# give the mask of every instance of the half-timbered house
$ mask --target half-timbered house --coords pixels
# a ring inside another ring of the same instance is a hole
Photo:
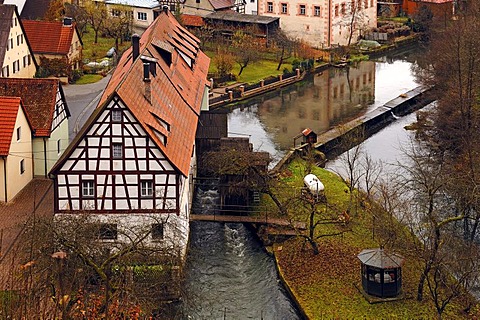
[[[135,34],[132,38],[132,47],[122,57],[95,110],[51,172],[55,188],[55,214],[58,219],[77,214],[87,214],[95,219],[101,226],[100,238],[122,241],[122,235],[141,229],[150,233],[146,239],[152,243],[174,243],[181,253],[185,253],[189,230],[189,212],[192,192],[191,182],[195,172],[195,134],[200,111],[208,102],[207,73],[210,59],[199,49],[199,41],[178,23],[171,12],[164,10],[139,39]]]
[[[32,152],[33,156],[29,156],[29,160],[33,159],[34,176],[40,176],[47,177],[49,171],[69,144],[69,130],[68,119],[70,115],[61,84],[59,79],[23,78],[0,78],[0,96],[20,97],[32,130]]]

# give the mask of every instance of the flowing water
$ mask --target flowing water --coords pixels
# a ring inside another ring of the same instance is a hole
[[[187,262],[187,298],[184,303],[184,319],[300,319],[295,308],[287,296],[278,278],[273,259],[269,256],[250,230],[241,224],[233,223],[220,223],[192,222],[191,227],[191,233],[189,255]],[[202,213],[208,213],[217,202],[218,194],[216,190],[208,190],[197,189],[195,208],[202,208]]]
[[[295,136],[307,127],[320,133],[382,105],[388,101],[418,86],[411,71],[413,56],[407,54],[377,62],[361,62],[357,68],[328,70],[305,81],[246,102],[240,107],[233,110],[228,117],[229,136],[249,136],[255,150],[268,151],[277,162],[293,144]],[[279,280],[272,257],[267,254],[252,232],[242,224],[193,222],[191,226],[190,244],[186,272],[186,298],[182,306],[182,319],[300,319],[298,313]],[[380,157],[391,155],[388,161],[393,161],[399,145],[404,144],[409,134],[402,127],[414,121],[414,115],[409,115],[398,120],[365,142],[368,153]],[[206,214],[212,211],[218,200],[216,188],[197,189],[195,208]]]

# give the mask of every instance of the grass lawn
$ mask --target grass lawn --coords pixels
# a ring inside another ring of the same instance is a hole
[[[115,39],[102,37],[99,34],[97,43],[94,43],[95,34],[93,30],[89,26],[86,32],[82,35],[83,49],[83,56],[84,60],[87,59],[90,61],[100,60],[105,57],[106,54],[109,49],[115,46]],[[124,41],[119,48],[120,53],[122,52],[132,44],[128,41]]]
[[[97,82],[103,78],[103,76],[99,74],[85,74],[79,79],[74,83],[77,84],[88,84]]]
[[[277,76],[284,73],[282,72],[286,67],[291,72],[293,58],[288,59],[285,63],[282,64],[281,68],[277,71],[278,62],[268,57],[257,62],[249,65],[245,68],[240,76],[238,76],[239,71],[240,67],[238,63],[234,63],[233,67],[232,74],[237,75],[237,82],[251,83],[256,83],[270,76]],[[213,60],[214,53],[211,51],[204,52],[211,58],[209,69],[209,73],[215,73],[217,70],[214,59]]]
[[[433,303],[429,299],[426,286],[424,301],[419,303],[415,298],[417,285],[420,274],[420,260],[404,249],[407,242],[402,234],[403,226],[384,213],[382,227],[378,223],[375,232],[375,240],[372,234],[372,211],[360,208],[356,211],[350,211],[351,221],[347,224],[321,224],[316,229],[316,235],[347,231],[341,235],[324,237],[318,239],[319,255],[314,255],[311,247],[298,236],[273,247],[280,271],[308,317],[312,319],[433,319],[437,318]],[[394,250],[406,258],[402,269],[403,291],[406,299],[385,303],[369,304],[354,284],[361,286],[360,263],[356,256],[362,249],[377,248],[390,231],[395,231]],[[313,173],[325,184],[325,193],[329,206],[326,210],[334,216],[347,209],[350,197],[346,186],[336,174],[314,166]],[[306,172],[304,161],[294,160],[283,174],[282,182],[286,190],[300,190],[303,184],[303,177]],[[446,319],[464,319],[469,317],[461,311],[465,306],[459,301],[453,301],[447,308],[442,316]],[[294,220],[307,221],[308,214],[296,204]]]

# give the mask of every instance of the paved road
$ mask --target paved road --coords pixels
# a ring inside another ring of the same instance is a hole
[[[80,85],[71,84],[64,85],[63,88],[71,115],[69,122],[69,131],[70,141],[74,138],[85,122],[91,114],[97,105],[101,95],[110,78],[110,74],[105,77],[96,83]]]

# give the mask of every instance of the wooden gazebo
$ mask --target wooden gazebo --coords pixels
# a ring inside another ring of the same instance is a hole
[[[361,262],[362,287],[365,293],[382,298],[389,298],[398,296],[401,292],[402,282],[402,275],[401,270],[404,260],[402,256],[395,253],[388,253],[382,248],[377,248],[375,249],[366,249],[361,251],[357,256]]]

